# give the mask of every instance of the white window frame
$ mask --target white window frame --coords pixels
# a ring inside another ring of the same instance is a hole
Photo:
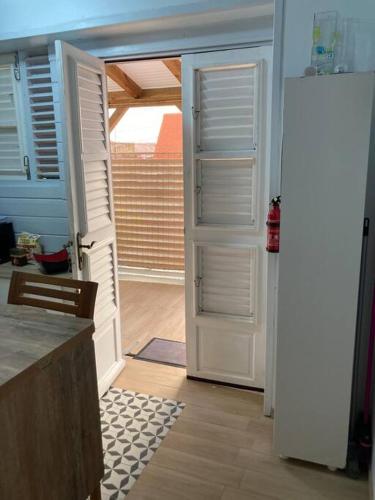
[[[19,71],[18,58],[16,53],[0,55],[0,66],[4,67],[8,66],[12,76],[13,92],[16,114],[16,124],[20,155],[20,166],[19,170],[0,170],[0,181],[21,181],[28,180],[27,168],[24,164],[24,159],[27,155],[26,150],[27,145],[26,136],[25,121],[22,116],[22,115],[25,110],[21,80],[17,80],[15,76],[15,70]]]

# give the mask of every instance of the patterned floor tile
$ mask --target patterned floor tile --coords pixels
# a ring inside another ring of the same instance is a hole
[[[102,483],[102,495],[104,500],[123,500],[150,460],[165,436],[183,410],[184,403],[111,387],[108,392],[101,398],[100,409],[105,468],[105,473]]]

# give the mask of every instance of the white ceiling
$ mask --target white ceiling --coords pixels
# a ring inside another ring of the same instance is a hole
[[[117,63],[118,66],[136,83],[143,89],[158,88],[168,88],[181,86],[180,82],[179,82],[161,60],[148,60],[146,61],[136,61]],[[123,89],[109,78],[107,80],[108,91],[118,91]]]

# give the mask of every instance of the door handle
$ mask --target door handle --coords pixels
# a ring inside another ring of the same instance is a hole
[[[80,244],[79,246],[82,250],[82,248],[88,249],[91,249],[94,245],[97,242],[93,241],[89,244],[85,245]]]
[[[81,232],[77,232],[76,238],[77,250],[77,257],[79,270],[82,270],[83,266],[83,254],[82,249],[91,249],[94,245],[97,242],[93,241],[89,244],[85,244],[87,245],[82,244],[82,237],[80,233]]]

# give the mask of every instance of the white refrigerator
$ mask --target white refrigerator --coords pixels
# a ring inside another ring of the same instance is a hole
[[[335,468],[344,468],[346,463],[351,407],[354,418],[362,408],[372,293],[375,277],[375,182],[374,73],[359,73],[287,79],[285,86],[283,133],[279,297],[274,440],[276,451],[281,455],[318,463]]]

